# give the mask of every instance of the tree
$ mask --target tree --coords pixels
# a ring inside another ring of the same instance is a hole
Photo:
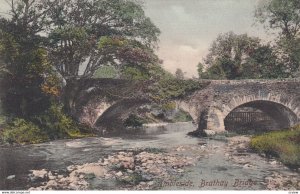
[[[142,6],[132,1],[122,0],[66,0],[61,1],[50,7],[47,15],[50,20],[48,42],[47,48],[49,52],[50,59],[57,69],[67,82],[63,97],[66,110],[70,111],[74,105],[76,96],[76,92],[67,92],[74,89],[67,87],[73,87],[67,83],[74,79],[92,77],[98,68],[107,65],[115,66],[121,72],[136,71],[134,73],[150,71],[152,65],[158,62],[158,59],[154,52],[160,31],[145,15]]]
[[[204,65],[202,63],[198,63],[197,68],[198,76],[199,78],[203,78],[204,69]]]
[[[277,46],[276,50],[279,57],[281,61],[281,63],[285,64],[286,71],[291,75],[296,71],[299,71],[300,59],[300,0],[270,0],[269,1],[263,2],[257,7],[255,14],[257,21],[261,23],[268,24],[265,28],[273,30],[278,33],[278,39],[276,42]]]
[[[91,77],[98,68],[106,64],[117,65],[133,65],[138,66],[143,65],[145,66],[157,59],[153,52],[159,31],[145,15],[141,5],[131,1],[121,0],[66,0],[59,2],[50,8],[48,16],[52,20],[49,38],[49,43],[48,47],[51,59],[56,66],[58,70],[65,78],[84,77]]]
[[[144,72],[150,71],[153,65],[159,61],[154,52],[159,33],[159,29],[145,15],[141,5],[135,2],[126,0],[22,0],[10,0],[11,9],[9,10],[10,19],[1,18],[1,28],[14,36],[14,40],[17,40],[18,45],[22,45],[21,51],[25,53],[29,50],[33,50],[37,48],[44,48],[47,52],[47,58],[50,64],[54,66],[56,71],[60,73],[67,83],[63,90],[63,100],[67,111],[71,110],[76,93],[68,93],[72,89],[68,87],[69,80],[92,77],[98,68],[107,65],[111,65],[119,69],[131,67]],[[20,65],[6,59],[6,62],[18,66],[19,70]]]
[[[209,53],[204,60],[204,61],[208,68],[206,72],[202,73],[202,78],[217,79],[230,79],[253,78],[271,78],[282,77],[283,73],[280,64],[277,64],[276,57],[270,45],[262,45],[259,38],[254,37],[250,37],[246,34],[238,35],[231,32],[224,34],[220,34],[217,38],[213,43],[209,51]],[[277,74],[271,74],[272,70]]]
[[[205,59],[205,62],[209,68],[213,67],[213,71],[219,72],[220,75],[225,76],[224,78],[230,79],[234,79],[240,77],[242,65],[245,61],[245,58],[256,48],[259,43],[259,39],[257,38],[248,37],[247,34],[237,35],[231,32],[224,34],[220,34],[214,42],[213,42],[209,53]],[[221,68],[217,68],[213,66],[218,66]],[[209,72],[212,69],[208,69]],[[213,72],[210,73],[214,74]],[[222,78],[224,77],[219,77]]]
[[[177,68],[175,72],[175,77],[180,80],[183,80],[184,79],[184,75],[183,71],[179,68]]]
[[[257,8],[255,12],[255,16],[259,23],[266,23],[268,24],[267,28],[272,29],[279,30],[279,35],[291,40],[299,36],[300,30],[300,4],[299,0],[271,0],[267,1],[262,1],[261,3]]]
[[[256,48],[252,54],[247,58],[244,65],[243,64],[243,69],[241,74],[241,78],[262,79],[283,78],[287,77],[288,75],[285,71],[285,66],[279,61],[278,60],[276,53],[273,48],[269,45],[260,45],[260,46]]]
[[[59,90],[56,84],[56,77],[52,70],[52,66],[49,62],[47,56],[47,51],[42,47],[43,37],[37,34],[42,31],[42,24],[46,24],[46,20],[43,18],[44,10],[36,8],[42,6],[42,2],[37,3],[36,1],[32,0],[22,1],[11,1],[10,19],[0,17],[0,41],[1,47],[0,51],[2,68],[6,70],[1,74],[1,90],[4,91],[2,97],[1,101],[6,112],[9,114],[20,117],[27,118],[44,111],[50,106],[50,99],[54,96],[58,95]]]

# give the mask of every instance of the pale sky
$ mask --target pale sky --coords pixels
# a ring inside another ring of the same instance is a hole
[[[256,6],[260,0],[136,0],[143,2],[144,9],[146,14],[161,31],[159,46],[157,52],[158,56],[162,59],[164,68],[173,73],[175,72],[176,68],[180,68],[185,72],[187,77],[197,76],[197,64],[205,57],[212,42],[221,33],[225,33],[231,31],[238,34],[247,33],[252,36],[257,36],[264,40],[270,40],[270,36],[261,25],[254,25],[254,11]],[[4,0],[0,0],[0,12],[8,8]]]

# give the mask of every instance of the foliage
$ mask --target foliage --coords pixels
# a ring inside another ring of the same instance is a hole
[[[249,37],[247,34],[237,35],[232,32],[224,34],[220,34],[216,40],[213,43],[209,51],[210,51],[205,59],[205,63],[207,67],[207,71],[203,72],[203,65],[200,64],[200,71],[199,77],[206,79],[231,79],[254,78],[276,78],[287,77],[283,67],[282,63],[278,63],[276,55],[270,45],[262,45],[259,39],[254,37]]]
[[[175,77],[178,79],[184,79],[184,75],[183,71],[179,68],[177,68],[175,72]]]
[[[146,65],[157,59],[152,50],[155,45],[159,31],[145,15],[141,5],[133,1],[117,0],[112,1],[104,0],[67,0],[65,1],[59,1],[54,5],[50,7],[47,16],[51,22],[51,30],[49,36],[49,46],[50,58],[64,77],[79,77],[77,76],[91,77],[99,67],[108,64],[118,66],[125,64]],[[79,67],[84,67],[82,73],[79,73]]]
[[[187,80],[180,80],[173,77],[164,77],[166,78],[162,78],[155,83],[151,86],[149,87],[150,89],[150,94],[152,99],[156,102],[161,103],[166,102],[170,100],[175,99],[188,95],[197,90],[200,89],[204,88],[208,83],[202,83],[196,80],[189,79]]]
[[[44,111],[50,106],[50,97],[59,95],[60,89],[55,80],[55,73],[52,68],[52,64],[48,60],[47,51],[42,47],[43,39],[39,34],[42,30],[41,25],[47,23],[44,17],[38,17],[44,10],[39,8],[42,6],[42,2],[38,1],[24,1],[18,0],[16,1],[12,1],[13,5],[10,11],[11,17],[8,19],[0,16],[0,41],[1,47],[0,54],[2,59],[1,64],[5,67],[5,71],[1,74],[1,89],[3,92],[1,97],[4,111],[8,114],[14,116],[26,118]]]
[[[134,127],[132,128],[143,127],[141,126],[145,123],[144,119],[143,119],[138,116],[134,114],[130,114],[128,118],[125,120],[124,125],[126,127]]]
[[[299,167],[300,165],[300,127],[299,125],[287,130],[270,132],[262,135],[256,136],[251,139],[250,146],[254,149],[258,151],[258,152],[265,153],[269,156],[273,156],[278,157],[280,161],[281,161],[285,164],[291,167]]]
[[[4,73],[1,82],[1,89],[4,91],[2,95],[2,100],[1,100],[4,111],[8,114],[26,118],[42,112],[47,109],[50,105],[50,101],[51,97],[55,97],[59,95],[60,91],[59,81],[58,79],[52,70],[51,65],[47,62],[47,58],[45,50],[40,48],[32,48],[31,50],[26,52],[20,51],[18,55],[15,56],[15,61],[8,61],[7,64],[11,64],[7,66],[9,73]]]
[[[149,74],[144,72],[145,71],[141,70],[138,68],[133,67],[129,66],[124,66],[122,71],[122,75],[121,77],[125,79],[136,80],[145,80],[149,79]]]
[[[300,30],[300,5],[299,0],[271,0],[269,1],[261,2],[259,6],[257,8],[255,14],[255,16],[258,22],[262,23],[266,23],[268,24],[267,28],[277,30],[279,30],[280,36],[284,36],[288,39],[292,39],[298,36],[299,36]]]
[[[254,51],[251,55],[247,60],[242,70],[241,77],[244,78],[265,79],[280,78],[284,78],[289,76],[289,75],[286,71],[285,65],[281,62],[279,61],[276,53],[273,48],[272,48],[268,45],[262,45],[257,48]]]
[[[162,105],[161,107],[164,112],[172,111],[172,110],[176,109],[176,103],[174,102],[167,102],[163,104]]]
[[[295,37],[295,38],[290,40],[285,38],[282,38],[277,41],[277,45],[276,50],[278,54],[277,55],[281,58],[279,58],[281,63],[284,64],[285,70],[289,75],[291,77],[292,77],[296,76],[297,72],[299,75],[300,69],[300,35],[299,37]]]
[[[55,0],[15,0],[10,2],[11,8],[8,13],[10,17],[0,16],[0,44],[1,102],[5,111],[8,116],[23,118],[25,122],[35,125],[34,130],[43,132],[51,139],[82,136],[82,132],[74,121],[64,113],[62,106],[57,103],[61,100],[65,103],[64,111],[71,111],[69,105],[73,104],[75,92],[68,94],[67,87],[63,87],[63,76],[68,86],[68,81],[73,78],[92,77],[98,68],[107,65],[111,66],[123,72],[129,79],[144,79],[144,72],[156,69],[153,64],[157,64],[158,59],[154,52],[158,39],[159,31],[145,14],[141,5],[134,1],[120,0],[67,0],[63,1]],[[19,126],[11,125],[11,131],[19,131]],[[21,131],[30,130],[25,127]],[[150,73],[145,73],[147,79]]]
[[[34,117],[32,120],[36,123],[44,130],[45,130],[50,139],[67,138],[82,137],[85,135],[81,133],[79,126],[69,117],[63,112],[63,106],[58,104],[52,104],[48,110],[43,114]]]
[[[186,122],[191,121],[193,120],[189,113],[186,112],[180,109],[179,110],[178,112],[177,112],[172,120],[172,122]]]
[[[31,122],[26,121],[23,119],[16,118],[14,121],[9,124],[2,132],[1,137],[4,142],[15,143],[21,144],[26,143],[40,143],[45,141],[49,139],[48,138],[46,134],[36,125]]]
[[[40,115],[36,115],[26,120],[18,118],[14,119],[13,122],[8,123],[1,134],[3,141],[10,143],[16,143],[20,144],[27,143],[40,143],[48,140],[52,140],[60,138],[72,138],[85,137],[91,135],[90,131],[87,130],[80,126],[69,117],[63,113],[62,106],[54,103],[50,107],[47,111]]]
[[[276,51],[280,61],[284,64],[286,72],[287,72],[292,76],[296,71],[300,71],[299,67],[300,65],[300,4],[299,0],[271,0],[267,1],[262,1],[256,10],[255,15],[256,20],[260,23],[267,24],[265,27],[269,30],[273,30],[274,32],[278,33],[278,39],[276,42]]]
[[[198,63],[197,67],[198,77],[201,79],[203,75],[204,71],[204,65],[202,63]]]
[[[101,67],[97,70],[95,72],[93,76],[93,78],[117,78],[118,74],[117,70],[112,66],[105,66]]]

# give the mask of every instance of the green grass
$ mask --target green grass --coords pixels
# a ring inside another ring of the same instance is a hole
[[[268,156],[272,156],[276,157],[284,164],[292,168],[299,168],[300,166],[300,125],[296,125],[298,126],[293,127],[288,130],[275,131],[252,137],[250,144],[251,148],[261,153],[264,153]]]

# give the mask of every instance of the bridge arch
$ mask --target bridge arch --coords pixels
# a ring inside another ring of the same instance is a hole
[[[219,132],[225,131],[228,127],[225,122],[229,115],[233,112],[239,108],[246,107],[250,107],[254,108],[259,109],[266,114],[269,115],[272,119],[278,123],[278,128],[284,128],[292,126],[299,122],[300,115],[299,104],[292,100],[288,100],[281,98],[281,95],[273,95],[269,93],[269,94],[263,96],[261,95],[254,95],[233,97],[229,103],[220,105],[221,104],[214,103],[209,109],[207,116],[207,129],[212,130]]]

